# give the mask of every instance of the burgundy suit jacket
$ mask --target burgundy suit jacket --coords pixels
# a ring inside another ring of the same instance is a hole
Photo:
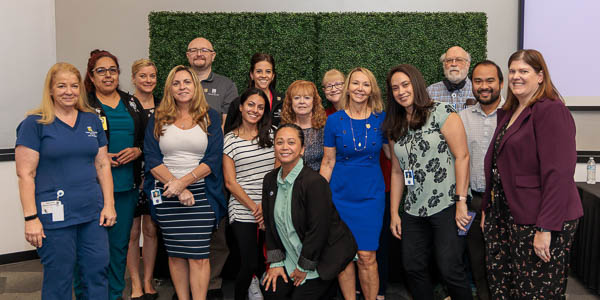
[[[534,104],[525,108],[505,134],[499,148],[497,164],[506,198],[512,215],[516,224],[533,225],[555,231],[561,231],[564,222],[576,219],[583,215],[582,204],[574,180],[576,161],[575,124],[571,114],[561,100],[541,99]],[[495,141],[499,132],[510,119],[514,112],[499,110],[497,120],[498,124],[485,158],[486,190],[482,204],[482,208],[486,209],[489,205],[491,186],[491,167]]]

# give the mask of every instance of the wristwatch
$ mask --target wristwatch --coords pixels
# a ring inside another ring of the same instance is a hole
[[[24,219],[26,221],[34,220],[34,219],[38,218],[38,217],[37,213],[29,216],[25,216]]]
[[[468,198],[464,196],[460,196],[456,194],[453,197],[453,201],[456,202],[465,200],[464,201],[468,200],[466,199]]]

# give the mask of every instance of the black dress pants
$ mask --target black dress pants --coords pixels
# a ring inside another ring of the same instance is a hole
[[[430,257],[434,255],[442,278],[447,287],[450,297],[454,300],[472,299],[471,291],[467,280],[463,258],[466,245],[464,236],[458,236],[458,230],[455,220],[456,207],[453,205],[429,217],[418,217],[402,213],[402,241],[403,263],[412,295],[415,300],[434,300],[433,287],[429,265]]]
[[[332,280],[323,280],[319,278],[307,280],[302,285],[295,287],[292,280],[290,279],[288,274],[288,284],[283,281],[282,277],[278,277],[276,284],[276,291],[272,292],[272,286],[269,287],[269,291],[263,291],[263,293],[265,300],[324,300],[328,299],[329,289],[334,281]]]

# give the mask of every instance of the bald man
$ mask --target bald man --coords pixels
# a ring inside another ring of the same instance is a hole
[[[467,76],[470,67],[471,57],[469,53],[459,46],[453,46],[440,56],[440,61],[443,66],[445,78],[444,80],[431,85],[426,89],[433,100],[448,103],[454,106],[457,111],[460,111],[466,107],[466,103],[472,104],[476,103],[475,98],[472,92],[472,84]]]
[[[201,81],[206,99],[210,107],[218,111],[222,116],[222,120],[221,124],[223,124],[230,104],[238,97],[238,92],[235,83],[230,79],[224,76],[212,72],[212,64],[216,56],[216,53],[211,42],[204,37],[199,37],[192,40],[188,45],[186,55],[191,68],[193,69]]]

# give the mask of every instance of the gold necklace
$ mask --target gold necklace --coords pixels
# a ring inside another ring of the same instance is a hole
[[[365,113],[365,135],[364,146],[359,140],[358,144],[358,148],[357,149],[355,134],[353,128],[353,119],[354,118],[350,117],[350,121],[352,136],[354,148],[355,151],[360,152],[366,149],[367,145],[368,133],[368,129],[370,129],[370,125],[366,117],[366,110]]]

